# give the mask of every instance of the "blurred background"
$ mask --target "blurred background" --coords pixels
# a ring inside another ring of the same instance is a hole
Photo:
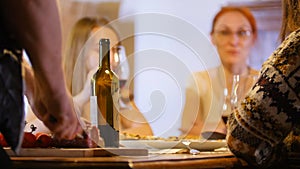
[[[126,47],[126,53],[130,66],[130,82],[128,86],[138,107],[148,120],[152,128],[155,135],[165,137],[179,135],[179,128],[181,121],[181,113],[185,102],[184,97],[185,80],[190,73],[219,65],[220,63],[218,56],[214,48],[210,42],[209,36],[213,15],[223,6],[245,6],[249,7],[257,19],[258,29],[258,40],[249,60],[251,66],[258,69],[265,60],[278,45],[278,37],[281,20],[281,5],[280,0],[214,0],[210,1],[188,0],[87,0],[64,0],[59,2],[63,26],[63,35],[64,41],[74,23],[79,19],[85,16],[104,16],[108,18],[113,26],[119,33],[121,42]]]

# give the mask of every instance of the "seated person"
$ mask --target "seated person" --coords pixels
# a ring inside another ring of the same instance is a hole
[[[247,62],[251,48],[255,42],[257,34],[257,30],[254,17],[247,8],[231,7],[223,7],[217,14],[213,20],[211,34],[211,41],[216,48],[221,60],[222,65],[215,68],[212,68],[206,71],[193,73],[189,79],[186,91],[186,101],[182,117],[182,123],[181,127],[182,135],[186,135],[200,137],[201,132],[212,131],[224,134],[225,139],[226,129],[225,123],[221,119],[222,115],[226,116],[227,114],[223,110],[224,101],[226,96],[231,93],[231,90],[233,75],[247,76],[248,75],[256,75],[259,73],[250,67]]]
[[[102,38],[106,38],[110,39],[112,47],[120,44],[118,35],[114,29],[110,27],[107,20],[103,18],[90,18],[86,17],[77,21],[71,31],[69,37],[66,47],[66,50],[64,60],[64,68],[67,85],[73,96],[74,103],[77,107],[77,111],[80,115],[82,117],[88,121],[90,120],[90,107],[91,85],[91,78],[97,69],[99,64],[99,40]],[[152,130],[150,126],[142,114],[135,105],[132,99],[130,101],[130,109],[121,109],[120,116],[121,125],[120,132],[125,133],[144,135],[153,135]],[[110,55],[114,55],[112,51]]]

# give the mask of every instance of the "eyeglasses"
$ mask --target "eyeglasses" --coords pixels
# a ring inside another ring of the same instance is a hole
[[[252,34],[252,31],[248,30],[241,30],[234,32],[233,32],[229,30],[218,30],[220,31],[215,31],[216,35],[221,39],[227,39],[233,35],[237,35],[238,38],[244,40],[248,39]]]

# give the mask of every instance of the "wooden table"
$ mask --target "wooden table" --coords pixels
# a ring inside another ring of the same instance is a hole
[[[204,152],[197,155],[183,154],[150,154],[146,156],[122,156],[100,157],[11,157],[15,169],[39,169],[37,168],[46,169],[60,169],[64,168],[89,169],[99,168],[118,169],[128,168],[139,169],[148,169],[168,168],[172,169],[177,168],[181,169],[190,168],[227,168],[225,169],[234,168],[247,168],[247,164],[243,161],[236,158],[229,152]]]

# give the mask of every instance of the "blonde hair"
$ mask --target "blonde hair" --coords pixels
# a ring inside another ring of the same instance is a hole
[[[94,28],[99,28],[107,25],[110,22],[105,18],[98,18],[84,17],[76,22],[71,31],[68,38],[65,49],[63,62],[65,75],[67,86],[69,90],[73,96],[77,95],[82,89],[86,80],[88,72],[85,66],[85,58],[84,56],[86,52],[84,48],[85,43],[87,42],[93,32]],[[73,78],[73,75],[76,75],[76,83],[72,83],[75,78]]]

